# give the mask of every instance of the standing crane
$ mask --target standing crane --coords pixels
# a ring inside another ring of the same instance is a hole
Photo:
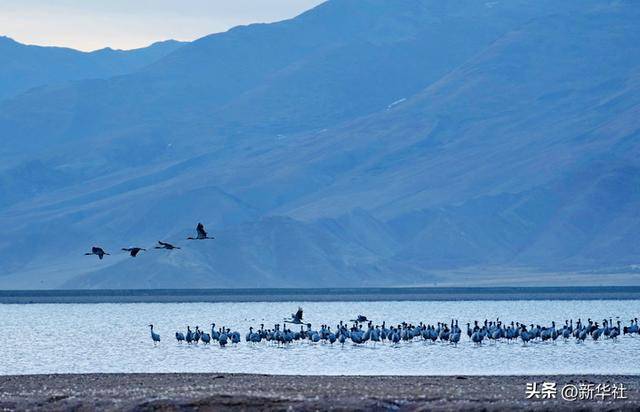
[[[155,346],[159,341],[160,343],[160,335],[154,332],[153,328],[153,324],[149,324],[151,337]]]

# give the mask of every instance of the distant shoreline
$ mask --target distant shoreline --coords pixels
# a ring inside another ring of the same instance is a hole
[[[640,403],[638,396],[640,376],[592,375],[519,376],[297,376],[222,374],[191,374],[112,374],[0,376],[1,397],[0,409],[15,410],[218,410],[327,410],[334,407],[343,410],[565,410],[579,409],[587,411],[616,410],[638,410]],[[567,401],[562,398],[559,391],[566,385],[577,386],[581,382],[624,385],[626,399],[584,400]],[[527,399],[526,388],[530,382],[553,382],[559,392],[552,399]]]
[[[0,290],[0,304],[61,303],[169,303],[200,302],[289,302],[372,301],[442,301],[535,300],[629,300],[640,299],[640,287],[601,286],[603,287],[469,287],[463,288],[443,287],[357,288],[242,289],[156,289],[112,290]]]

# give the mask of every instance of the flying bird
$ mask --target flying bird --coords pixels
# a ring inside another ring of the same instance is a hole
[[[301,324],[303,323],[303,308],[299,307],[296,313],[291,315],[291,319],[284,319],[285,324],[286,323]]]
[[[122,251],[125,251],[130,253],[131,257],[136,257],[139,253],[141,251],[146,251],[146,249],[137,247],[132,247],[134,248],[122,248]]]
[[[155,246],[155,249],[166,249],[171,250],[176,249],[180,249],[180,247],[178,247],[166,242],[158,241],[158,244],[161,246]]]
[[[197,240],[214,239],[214,237],[208,237],[207,233],[203,224],[199,222],[196,228],[197,235],[195,238],[190,236],[186,239],[190,240]]]
[[[85,255],[97,255],[101,261],[103,259],[104,255],[109,255],[109,253],[107,253],[100,247],[98,247],[94,246],[93,248],[92,246],[91,252],[85,253]]]

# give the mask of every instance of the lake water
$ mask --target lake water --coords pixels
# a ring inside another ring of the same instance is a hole
[[[640,300],[558,301],[520,301],[476,301],[308,302],[185,303],[15,304],[0,304],[0,374],[85,373],[112,372],[227,372],[273,374],[349,375],[421,375],[462,374],[484,375],[531,374],[639,374],[640,336],[621,336],[617,342],[607,340],[576,345],[575,341],[529,344],[499,342],[476,347],[464,336],[457,347],[447,344],[416,341],[394,345],[384,344],[357,346],[350,344],[294,343],[284,349],[271,343],[250,344],[243,341],[249,327],[263,323],[269,327],[302,306],[305,319],[316,327],[323,322],[332,325],[362,313],[377,323],[386,320],[388,324],[448,321],[456,317],[462,326],[468,321],[500,318],[504,322],[516,321],[548,325],[553,320],[560,324],[566,319],[601,319],[619,316],[625,326],[632,317],[640,317]],[[186,331],[186,325],[207,327],[213,322],[241,332],[243,343],[226,347],[178,344],[174,338],[175,330]],[[154,347],[149,334],[148,323],[153,323],[163,341]]]

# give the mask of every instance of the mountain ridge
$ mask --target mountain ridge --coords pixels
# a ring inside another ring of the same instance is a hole
[[[452,3],[403,1],[400,6],[377,0],[362,2],[343,0],[326,3],[284,23],[247,26],[194,41],[134,74],[38,90],[1,106],[0,131],[10,138],[0,157],[15,163],[0,170],[0,224],[7,229],[0,237],[0,287],[91,288],[134,287],[251,287],[468,284],[473,285],[538,284],[537,275],[546,282],[574,282],[582,276],[587,284],[635,282],[640,226],[634,212],[638,208],[640,111],[640,31],[635,23],[640,9],[631,2],[500,2],[491,6],[471,0]],[[117,256],[104,261],[89,260],[81,254],[93,243],[115,250],[133,244],[150,247],[159,239],[185,244],[181,252],[150,251],[140,260]],[[203,244],[183,241],[200,220],[217,239]],[[328,39],[321,36],[329,27],[337,27]],[[597,277],[609,271],[625,275]],[[25,157],[8,156],[12,149]]]
[[[121,50],[105,48],[89,52],[85,52],[66,47],[29,45],[21,43],[7,36],[0,36],[0,101],[15,97],[33,88],[51,84],[58,84],[76,80],[91,78],[107,78],[134,72],[176,50],[185,43],[174,40],[158,41],[146,47],[128,50]]]

